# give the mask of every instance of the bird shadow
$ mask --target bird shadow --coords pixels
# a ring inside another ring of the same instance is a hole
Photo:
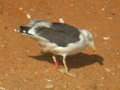
[[[102,57],[98,55],[94,54],[93,55],[89,55],[84,53],[80,53],[72,56],[67,56],[66,61],[69,68],[69,69],[74,68],[78,68],[90,65],[96,63],[100,63],[98,64],[103,65],[103,61],[104,61]],[[44,61],[48,61],[48,62],[53,64],[52,55],[53,54],[48,53],[44,53],[44,54],[37,56],[28,56],[30,57],[36,59],[34,60]],[[59,65],[63,65],[62,61],[62,57],[60,56],[56,56],[57,62],[58,60]]]

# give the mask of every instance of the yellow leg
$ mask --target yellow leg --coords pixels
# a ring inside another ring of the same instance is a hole
[[[52,56],[53,61],[56,62],[56,57],[54,56]]]
[[[68,68],[66,62],[66,55],[64,55],[63,58],[63,62],[65,69],[59,69],[59,71],[64,73],[70,76],[75,77],[76,77],[76,74],[74,74],[68,71]]]
[[[66,72],[68,72],[68,68],[66,64],[66,56],[64,54],[63,58],[63,62],[65,69]]]

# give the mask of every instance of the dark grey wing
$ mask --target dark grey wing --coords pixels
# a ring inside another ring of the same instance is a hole
[[[47,39],[51,42],[55,43],[59,46],[64,46],[64,47],[68,45],[70,43],[71,43],[79,41],[79,37],[80,33],[78,30],[78,29],[75,28],[66,24],[57,23],[53,23],[53,25],[49,28],[41,27],[37,27],[36,30],[36,34],[38,34],[38,35],[43,37]]]
[[[58,31],[58,32],[64,32],[66,35],[68,35],[69,37],[73,38],[73,39],[70,40],[74,40],[74,39],[77,39],[80,33],[80,31],[76,28],[67,24],[63,24],[63,23],[53,23],[53,25],[50,27],[53,28],[55,31]],[[74,38],[73,37],[74,37]]]

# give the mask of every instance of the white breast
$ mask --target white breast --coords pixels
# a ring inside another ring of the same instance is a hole
[[[42,51],[49,52],[59,55],[71,55],[76,54],[80,52],[82,51],[80,50],[82,50],[88,46],[88,45],[87,41],[86,41],[84,36],[80,35],[79,39],[80,37],[80,41],[73,43],[68,44],[67,47],[64,47],[58,46],[54,43],[46,42],[43,43],[40,41],[39,40],[40,44],[42,43],[41,48],[44,50]]]

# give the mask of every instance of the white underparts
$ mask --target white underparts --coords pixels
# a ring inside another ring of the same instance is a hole
[[[63,55],[61,56],[66,55],[71,55],[76,54],[80,52],[82,51],[80,50],[82,50],[88,46],[88,43],[85,39],[83,35],[80,35],[79,39],[80,37],[80,40],[79,41],[72,43],[68,44],[66,47],[58,46],[57,44],[49,42],[48,40],[42,37],[40,37],[42,38],[38,40],[38,44],[39,43],[41,47],[44,52],[51,52],[58,55]]]

